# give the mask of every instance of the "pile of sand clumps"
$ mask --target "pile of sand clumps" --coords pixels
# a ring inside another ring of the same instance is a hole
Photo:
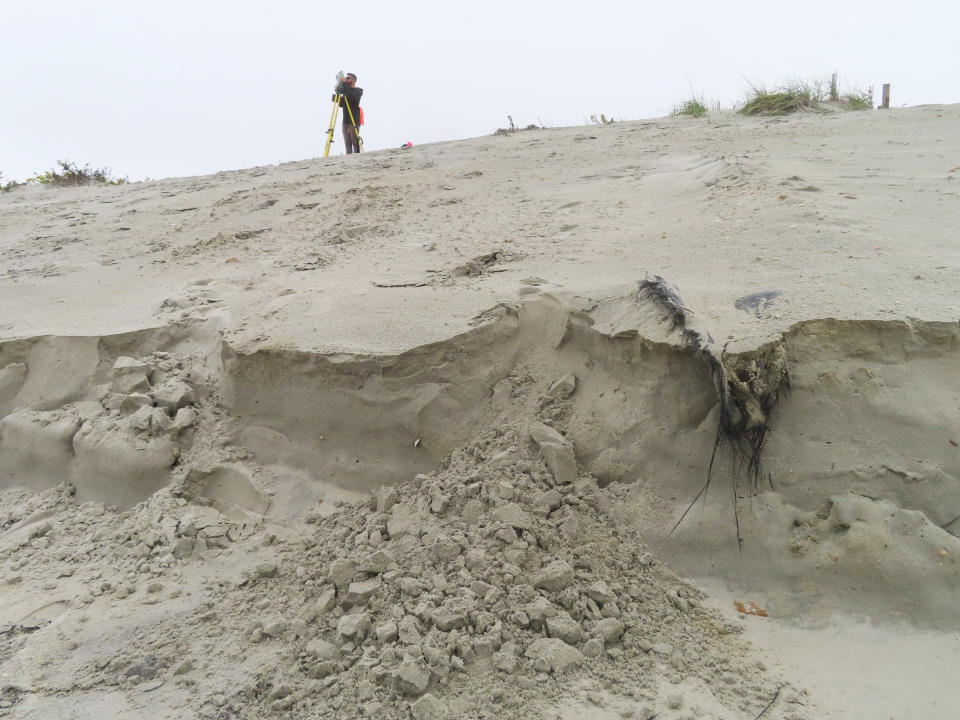
[[[69,632],[63,618],[34,617],[2,629],[2,658],[14,658],[51,621],[67,644],[45,661],[60,667],[61,680],[48,668],[29,682],[9,683],[11,709],[29,693],[119,692],[127,696],[144,696],[185,716],[203,718],[362,717],[399,718],[494,717],[526,718],[582,704],[637,718],[753,717],[776,696],[769,718],[807,718],[802,696],[781,684],[731,625],[701,606],[702,595],[657,562],[635,530],[615,520],[628,488],[615,483],[605,488],[564,461],[570,444],[549,425],[517,419],[479,433],[433,473],[379,489],[367,503],[314,512],[295,524],[259,526],[227,517],[184,480],[123,513],[100,503],[76,503],[69,485],[31,495],[7,490],[0,511],[6,541],[0,550],[6,583],[62,589],[63,577],[80,582],[72,606],[86,617],[108,615],[133,628],[121,639],[119,629],[102,627],[83,648],[83,631]],[[230,566],[214,580],[203,567]]]
[[[308,603],[287,632],[316,636],[305,644],[298,671],[308,676],[325,676],[335,703],[361,701],[368,716],[404,717],[405,699],[411,699],[414,717],[472,716],[471,708],[512,717],[529,717],[533,706],[562,697],[582,677],[618,695],[643,702],[648,717],[670,705],[657,691],[659,680],[699,679],[728,706],[747,713],[761,709],[777,689],[758,669],[756,660],[721,621],[700,607],[701,594],[658,563],[635,532],[618,528],[609,515],[627,489],[617,485],[602,490],[592,478],[557,478],[535,454],[550,447],[533,439],[560,435],[542,423],[492,429],[453,455],[442,470],[376,493],[370,504],[317,520],[316,545],[307,552],[317,573],[303,582]],[[292,692],[275,710],[298,701]]]
[[[99,372],[90,371],[79,390],[62,379],[67,373],[35,373],[38,377],[29,381],[25,371],[21,377],[9,377],[5,388],[0,377],[0,396],[25,397],[16,410],[0,417],[0,483],[7,487],[50,487],[52,478],[61,478],[77,486],[81,500],[100,499],[125,508],[142,501],[169,482],[170,472],[191,443],[192,429],[198,422],[196,382],[189,358],[174,358],[170,353],[158,351],[141,358],[118,356],[110,366]]]

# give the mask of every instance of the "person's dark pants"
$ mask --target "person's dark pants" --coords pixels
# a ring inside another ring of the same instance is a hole
[[[347,154],[359,153],[360,151],[359,140],[356,128],[351,124],[343,124],[342,127],[343,135]]]

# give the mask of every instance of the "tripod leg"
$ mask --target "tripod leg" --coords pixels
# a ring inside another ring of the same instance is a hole
[[[339,109],[339,103],[340,95],[336,95],[334,98],[334,103],[329,126],[327,133],[327,138],[325,147],[323,157],[328,157],[333,139],[337,114]]]
[[[357,140],[358,147],[360,152],[363,152],[363,145],[362,140],[360,136],[359,128],[356,123],[355,119],[352,113],[352,109],[351,109],[348,101],[345,104],[346,111],[348,114],[356,136]]]

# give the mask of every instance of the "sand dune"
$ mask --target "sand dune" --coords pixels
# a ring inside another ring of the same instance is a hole
[[[729,114],[544,130],[119,187],[21,190],[0,195],[0,510],[2,713],[44,718],[71,706],[79,716],[156,717],[348,717],[755,717],[772,698],[767,717],[948,717],[960,709],[943,667],[959,668],[960,390],[959,106],[929,106],[887,112],[829,113],[756,120]],[[830,689],[846,651],[860,643],[873,657],[843,696]],[[918,672],[896,692],[877,695],[905,654]],[[822,644],[823,655],[785,649]]]

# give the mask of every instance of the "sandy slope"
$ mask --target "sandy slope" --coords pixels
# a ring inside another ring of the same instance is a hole
[[[716,337],[759,335],[818,317],[956,319],[959,252],[950,230],[960,219],[957,198],[958,106],[930,106],[883,113],[850,113],[753,120],[718,114],[706,122],[678,118],[595,127],[537,131],[214,175],[113,188],[87,188],[55,192],[36,187],[0,198],[0,249],[4,263],[1,331],[5,337],[125,331],[169,319],[212,298],[231,316],[232,336],[287,347],[393,352],[447,337],[465,328],[468,319],[498,301],[515,298],[519,279],[533,275],[592,298],[612,293],[652,272],[678,284],[688,302],[702,309]],[[498,251],[522,257],[479,279],[438,279],[475,256]],[[762,290],[781,290],[781,299],[761,319],[734,309],[736,298]],[[374,283],[428,283],[422,288],[375,288]],[[169,298],[179,305],[159,308]]]
[[[553,709],[605,717],[651,707],[665,717],[740,717],[782,676],[811,693],[785,693],[776,718],[816,711],[819,717],[948,717],[959,708],[947,668],[956,671],[960,542],[947,531],[960,511],[960,326],[960,222],[960,106],[931,106],[885,112],[808,114],[776,119],[748,119],[728,114],[540,131],[119,187],[60,190],[30,188],[0,196],[0,487],[6,490],[0,532],[8,638],[0,663],[23,717],[41,717],[65,697],[85,708],[142,716],[140,675],[115,681],[125,643],[156,649],[168,661],[223,651],[237,670],[169,675],[154,696],[170,712],[210,713],[235,701],[266,703],[255,668],[269,656],[297,691],[268,701],[299,697],[304,679],[280,660],[310,636],[297,631],[281,646],[250,646],[247,629],[214,646],[216,633],[164,641],[166,622],[254,601],[234,571],[262,560],[304,563],[299,537],[317,532],[316,515],[377,488],[445,467],[450,452],[474,453],[477,466],[460,466],[464,484],[483,476],[491,511],[505,501],[489,454],[472,450],[479,431],[545,422],[561,431],[582,477],[628,484],[603,511],[611,526],[639,535],[680,574],[700,578],[728,614],[733,600],[756,601],[771,615],[745,623],[773,675],[761,673],[738,708],[722,684],[741,682],[707,663],[688,676],[643,674],[632,693],[607,696],[611,667],[601,664]],[[674,524],[706,478],[721,411],[708,357],[721,358],[725,382],[743,384],[740,412],[760,397],[779,398],[761,413],[766,434],[760,488],[747,484],[732,442],[722,446],[708,495],[671,535]],[[709,340],[700,350],[665,320],[667,308],[636,292],[638,279],[663,276],[682,296],[686,328]],[[315,592],[307,585],[274,597],[288,610]],[[68,479],[77,496],[29,496]],[[550,559],[512,548],[532,574]],[[850,671],[846,653],[871,653],[874,663]],[[522,431],[496,449],[509,455],[529,440]],[[67,547],[75,528],[85,534],[82,554]],[[840,670],[854,675],[843,694],[833,688]],[[88,652],[98,637],[115,659]],[[637,608],[634,626],[655,620]],[[132,509],[114,517],[101,503]],[[899,677],[905,688],[876,692]],[[201,551],[183,537],[211,540]]]

